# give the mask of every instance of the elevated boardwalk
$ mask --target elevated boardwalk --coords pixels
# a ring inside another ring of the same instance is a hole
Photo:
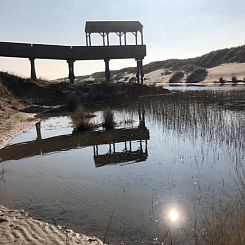
[[[74,62],[80,60],[105,60],[105,77],[107,82],[111,78],[109,66],[109,61],[112,59],[135,59],[137,62],[137,66],[136,75],[138,83],[143,83],[143,79],[144,75],[143,70],[143,60],[146,55],[146,45],[143,44],[143,25],[137,21],[88,21],[85,26],[86,40],[86,46],[66,46],[42,44],[21,43],[7,42],[0,42],[0,56],[6,57],[27,58],[30,60],[31,68],[31,78],[36,80],[35,59],[48,59],[63,60],[67,61],[69,70],[68,77],[72,83],[75,79],[74,70]],[[100,34],[102,38],[102,46],[92,46],[92,34],[95,33]],[[119,38],[119,45],[110,45],[110,38],[109,34],[113,32],[117,34]],[[135,38],[135,45],[127,45],[127,33],[131,32]],[[140,35],[141,43],[138,43],[138,35]],[[124,42],[121,41],[124,36]]]

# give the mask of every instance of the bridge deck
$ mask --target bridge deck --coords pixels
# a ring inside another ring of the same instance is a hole
[[[25,58],[47,59],[68,60],[102,60],[119,59],[134,58],[138,60],[143,59],[146,55],[146,45],[133,45],[99,46],[66,46],[54,45],[38,44],[20,43],[4,42],[0,42],[0,56],[8,57]]]

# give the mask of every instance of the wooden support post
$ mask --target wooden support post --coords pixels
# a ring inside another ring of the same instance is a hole
[[[88,34],[86,32],[86,46],[88,46]]]
[[[105,60],[105,77],[107,82],[111,81],[110,80],[111,75],[110,72],[109,64],[109,60]]]
[[[113,153],[117,152],[116,151],[115,147],[115,143],[113,143]]]
[[[137,82],[139,85],[140,79],[140,69],[139,62],[137,59],[137,67],[136,74]]]
[[[101,34],[103,35],[103,46],[105,46],[105,33]]]
[[[109,40],[109,33],[107,33],[107,46],[109,46],[110,45]]]
[[[125,152],[127,152],[127,141],[125,141]]]
[[[68,77],[71,83],[73,83],[75,78],[74,71],[74,61],[72,60],[67,60],[68,65],[69,73]]]
[[[36,75],[35,66],[35,59],[33,58],[28,59],[30,60],[31,68],[31,78],[32,80],[36,80],[37,79]]]
[[[121,47],[122,43],[122,39],[121,41],[122,34],[123,33],[119,32],[119,42]]]
[[[138,46],[138,32],[136,30],[135,35],[136,46],[137,44]]]
[[[88,36],[89,38],[89,46],[91,46],[91,33],[87,34],[90,36]]]
[[[140,60],[139,62],[140,70],[141,84],[142,86],[143,84],[144,78],[143,65],[143,60]]]
[[[142,141],[141,139],[140,142],[140,151],[143,152]]]
[[[37,138],[35,139],[40,140],[42,139],[41,132],[41,122],[39,122],[35,124],[37,136]]]
[[[130,152],[132,152],[132,144],[131,140],[129,141],[130,145]]]
[[[126,34],[126,32],[124,32],[124,44],[127,45]]]
[[[143,37],[143,29],[140,31],[141,35],[141,44],[142,46],[144,42]]]

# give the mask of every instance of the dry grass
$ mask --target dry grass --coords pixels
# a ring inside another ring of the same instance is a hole
[[[94,128],[94,124],[90,123],[90,118],[91,118],[84,107],[81,105],[77,105],[79,106],[75,107],[74,111],[71,115],[72,122],[73,128],[77,131],[83,131],[90,130]]]
[[[103,113],[103,122],[102,126],[106,129],[113,129],[115,126],[114,114],[112,110],[108,109],[106,109]]]

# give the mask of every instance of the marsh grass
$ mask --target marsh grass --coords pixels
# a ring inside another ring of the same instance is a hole
[[[112,110],[110,109],[106,109],[103,113],[103,121],[102,126],[106,129],[112,129],[114,128],[116,124],[115,123],[114,114]]]
[[[90,119],[91,117],[87,111],[84,106],[80,105],[76,106],[72,114],[71,113],[72,124],[75,131],[81,131],[92,130],[95,126],[94,124],[90,123]]]

